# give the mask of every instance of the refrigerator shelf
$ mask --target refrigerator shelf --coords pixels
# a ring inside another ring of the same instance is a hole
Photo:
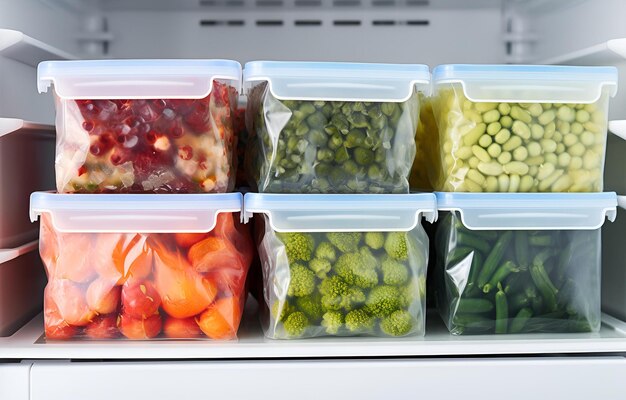
[[[602,43],[575,51],[539,61],[538,64],[551,64],[574,65],[614,65],[615,63],[622,62],[626,59],[626,38],[619,38],[617,39],[612,39]]]
[[[33,38],[19,31],[7,29],[0,29],[0,54],[7,57],[31,66],[36,67],[39,62],[46,60],[58,60],[75,59],[74,56],[66,52],[41,41]]]
[[[124,340],[104,341],[92,341],[46,342],[43,336],[43,319],[41,313],[11,337],[0,338],[0,359],[109,359],[123,360],[138,359],[262,359],[313,358],[395,357],[478,356],[552,354],[611,354],[626,353],[626,323],[604,313],[601,329],[597,334],[540,334],[488,336],[451,336],[436,313],[428,313],[426,337],[391,339],[362,337],[354,338],[321,338],[297,340],[271,340],[264,337],[255,315],[250,315],[254,306],[246,310],[238,341],[214,342],[203,340],[176,341],[172,340],[133,341]]]
[[[626,140],[626,120],[616,120],[612,121],[609,121],[608,130],[611,132],[615,135],[625,140]]]

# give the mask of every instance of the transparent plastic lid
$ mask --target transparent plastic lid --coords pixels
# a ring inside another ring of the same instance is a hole
[[[223,212],[238,212],[242,210],[243,196],[239,193],[217,194],[59,194],[47,192],[36,192],[31,195],[30,212],[31,221],[36,221],[39,215],[46,213],[50,215],[54,229],[63,232],[154,232],[187,232],[192,233],[209,232],[215,227],[217,215]]]
[[[38,80],[38,89],[40,93],[46,92],[53,83],[57,94],[61,99],[116,99],[174,98],[194,99],[206,97],[212,91],[213,79],[229,80],[239,93],[241,86],[241,66],[238,62],[229,60],[82,60],[78,61],[48,61],[40,63],[37,70]]]
[[[433,83],[436,90],[442,85],[457,83],[462,85],[465,96],[471,101],[484,102],[496,102],[595,103],[605,92],[614,97],[617,91],[618,73],[616,67],[584,67],[562,66],[518,65],[471,65],[458,64],[454,65],[439,65],[433,71]]]
[[[479,230],[592,230],[601,228],[606,218],[613,222],[616,216],[617,195],[613,193],[519,193],[514,194],[500,193],[448,193],[436,192],[439,211],[458,211],[465,226],[470,229]]]
[[[299,232],[402,231],[409,231],[416,227],[423,216],[430,222],[434,222],[437,216],[436,197],[432,193],[416,194],[358,194],[352,195],[332,194],[328,195],[318,194],[270,194],[248,193],[244,196],[244,219],[248,219],[255,213],[266,214],[273,230],[281,232]]]
[[[279,99],[309,100],[358,101],[383,102],[399,102],[407,100],[416,91],[429,92],[430,76],[428,66],[419,64],[381,64],[359,63],[307,62],[254,61],[244,64],[244,87],[246,91],[258,83],[266,81],[273,96]]]

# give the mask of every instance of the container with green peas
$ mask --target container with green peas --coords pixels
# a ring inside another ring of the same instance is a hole
[[[247,166],[254,176],[252,184],[260,193],[408,193],[411,167],[416,156],[415,133],[418,125],[420,92],[428,92],[430,79],[428,67],[424,65],[282,62],[252,62],[245,65],[244,80],[248,96],[247,125],[254,136],[248,149]]]
[[[617,88],[617,70],[611,67],[523,66],[503,65],[442,65],[433,70],[434,93],[433,110],[438,125],[442,171],[434,185],[437,190],[464,192],[602,192],[609,97],[614,96]]]
[[[606,217],[612,221],[616,215],[617,196],[613,193],[558,194],[554,193],[531,194],[471,193],[438,193],[437,198],[440,215],[435,236],[436,262],[434,278],[435,295],[439,311],[451,334],[494,334],[595,332],[599,330],[601,313],[600,306],[601,240],[600,229]]]

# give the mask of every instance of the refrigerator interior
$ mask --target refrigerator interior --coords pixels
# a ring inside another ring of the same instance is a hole
[[[620,69],[620,89],[610,105],[610,129],[605,170],[605,190],[626,194],[626,141],[616,135],[626,136],[626,109],[626,1],[615,0],[131,0],[0,0],[0,117],[25,120],[51,132],[55,120],[52,94],[37,94],[36,66],[42,60],[82,58],[225,58],[245,62],[253,60],[287,60],[421,63],[433,66],[446,63],[488,63],[614,65]],[[66,399],[140,396],[165,399],[177,396],[198,397],[207,383],[214,393],[244,398],[262,391],[281,399],[302,395],[294,385],[275,383],[275,373],[283,382],[293,382],[305,375],[327,383],[315,396],[345,395],[344,382],[356,379],[364,383],[352,391],[351,397],[378,398],[394,393],[405,394],[417,388],[452,399],[464,394],[458,391],[490,376],[493,398],[506,391],[511,399],[543,393],[584,400],[602,392],[617,399],[626,371],[626,211],[621,209],[614,223],[604,223],[602,289],[603,324],[598,334],[475,336],[451,336],[435,312],[428,314],[426,337],[395,340],[354,338],[283,341],[265,340],[254,312],[256,305],[249,302],[238,342],[215,342],[189,341],[44,343],[41,315],[27,322],[9,337],[0,337],[0,399]],[[18,279],[20,293],[40,293],[41,280]],[[101,382],[115,382],[104,390],[93,390]],[[13,211],[2,209],[2,218]],[[533,385],[519,384],[532,378]],[[234,396],[232,388],[242,385]]]

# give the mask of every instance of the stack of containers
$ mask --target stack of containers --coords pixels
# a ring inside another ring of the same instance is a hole
[[[615,95],[617,84],[617,70],[611,67],[578,67],[443,65],[433,71],[434,96],[429,104],[440,135],[418,135],[418,140],[428,142],[437,153],[430,156],[435,162],[430,171],[430,182],[437,191],[438,207],[442,213],[435,237],[436,259],[435,287],[438,309],[452,334],[544,332],[596,332],[600,326],[600,229],[606,217],[614,220],[617,201],[615,193],[602,193],[609,96]]]
[[[331,335],[344,336],[364,335],[393,337],[424,334],[425,304],[425,278],[428,255],[428,240],[421,224],[422,215],[432,222],[437,217],[434,194],[409,194],[409,174],[416,152],[415,138],[421,96],[428,91],[430,76],[426,65],[412,65],[285,62],[250,62],[244,67],[244,85],[248,100],[246,120],[251,137],[248,148],[247,165],[258,193],[247,193],[244,200],[246,215],[263,214],[256,225],[258,246],[263,272],[261,301],[264,305],[263,326],[267,337],[285,339]]]
[[[38,69],[39,91],[44,92],[54,83],[57,112],[56,180],[58,193],[39,192],[31,195],[31,220],[41,217],[40,252],[48,277],[44,298],[44,325],[47,339],[67,339],[77,337],[147,339],[156,337],[230,339],[236,337],[246,295],[245,280],[253,254],[250,236],[239,221],[243,195],[227,192],[233,189],[235,175],[233,118],[240,86],[241,67],[237,62],[217,60],[118,60],[114,61],[85,61],[43,62]]]

